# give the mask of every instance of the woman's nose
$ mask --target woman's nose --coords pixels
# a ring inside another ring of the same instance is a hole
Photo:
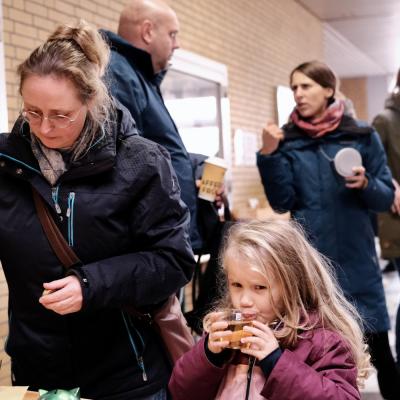
[[[301,89],[299,88],[297,88],[294,93],[295,100],[296,99],[298,99],[302,97],[303,95],[303,93]]]
[[[53,127],[51,121],[47,118],[42,118],[42,120],[39,127],[40,132],[45,134],[46,133],[50,131]]]

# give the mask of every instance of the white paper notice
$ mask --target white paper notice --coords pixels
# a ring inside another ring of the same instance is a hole
[[[256,153],[258,150],[258,134],[253,132],[246,131],[239,129],[235,129],[234,141],[235,163],[236,166],[256,166]]]

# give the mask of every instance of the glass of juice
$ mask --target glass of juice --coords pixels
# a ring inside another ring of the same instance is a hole
[[[223,340],[228,340],[229,342],[228,348],[235,349],[239,349],[249,345],[241,343],[241,338],[251,336],[253,335],[250,332],[242,330],[244,326],[251,326],[253,320],[257,317],[253,314],[246,314],[236,309],[231,309],[226,311],[225,319],[228,323],[227,330],[231,330],[232,334],[223,338]]]

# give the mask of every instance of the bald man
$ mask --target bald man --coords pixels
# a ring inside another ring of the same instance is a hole
[[[118,35],[127,41],[132,45],[147,52],[150,56],[154,75],[167,69],[168,63],[172,56],[175,49],[179,48],[177,37],[179,30],[179,23],[176,14],[165,2],[153,0],[136,0],[130,2],[121,13],[118,30]]]
[[[109,74],[111,93],[128,108],[136,122],[139,134],[164,146],[169,152],[181,189],[181,197],[188,207],[191,215],[190,235],[193,251],[201,249],[202,243],[198,230],[197,221],[197,194],[193,170],[190,159],[174,122],[165,106],[160,89],[160,85],[168,67],[169,62],[175,49],[179,47],[177,36],[179,29],[179,23],[175,12],[164,2],[160,0],[134,0],[129,2],[121,13],[118,30],[118,35],[109,31],[103,32],[110,43],[112,51]]]

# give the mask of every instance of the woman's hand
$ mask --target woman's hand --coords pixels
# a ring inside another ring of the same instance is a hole
[[[266,154],[266,155],[270,154],[275,151],[278,147],[280,142],[284,137],[283,131],[271,120],[267,120],[266,128],[263,128],[262,135],[262,147],[260,151],[261,154]]]
[[[225,190],[225,186],[223,183],[220,188],[217,190],[216,195],[215,201],[214,203],[218,210],[219,209],[220,209],[224,203]]]
[[[43,294],[39,299],[39,301],[44,307],[57,313],[63,315],[76,312],[81,310],[83,301],[82,290],[79,280],[76,276],[71,275],[62,279],[56,280],[48,283],[44,283],[43,286],[45,290]]]
[[[247,354],[256,358],[260,361],[266,357],[279,347],[279,343],[275,337],[273,332],[269,326],[258,321],[254,319],[253,326],[245,326],[244,330],[253,334],[253,336],[245,337],[241,339],[241,342],[250,344],[250,348],[241,348],[241,352]]]
[[[400,186],[396,180],[394,179],[392,179],[394,187],[395,187],[395,195],[393,203],[391,207],[391,211],[395,214],[400,215]]]
[[[345,177],[346,185],[347,188],[354,189],[364,189],[366,188],[368,184],[368,180],[366,176],[365,175],[365,169],[363,166],[353,167],[354,176]]]
[[[228,322],[220,319],[226,314],[223,312],[215,312],[208,315],[208,325],[207,330],[209,333],[208,339],[207,346],[210,351],[215,354],[219,353],[230,344],[228,340],[223,340],[225,336],[230,336],[233,332],[229,330],[226,330],[228,326]]]

